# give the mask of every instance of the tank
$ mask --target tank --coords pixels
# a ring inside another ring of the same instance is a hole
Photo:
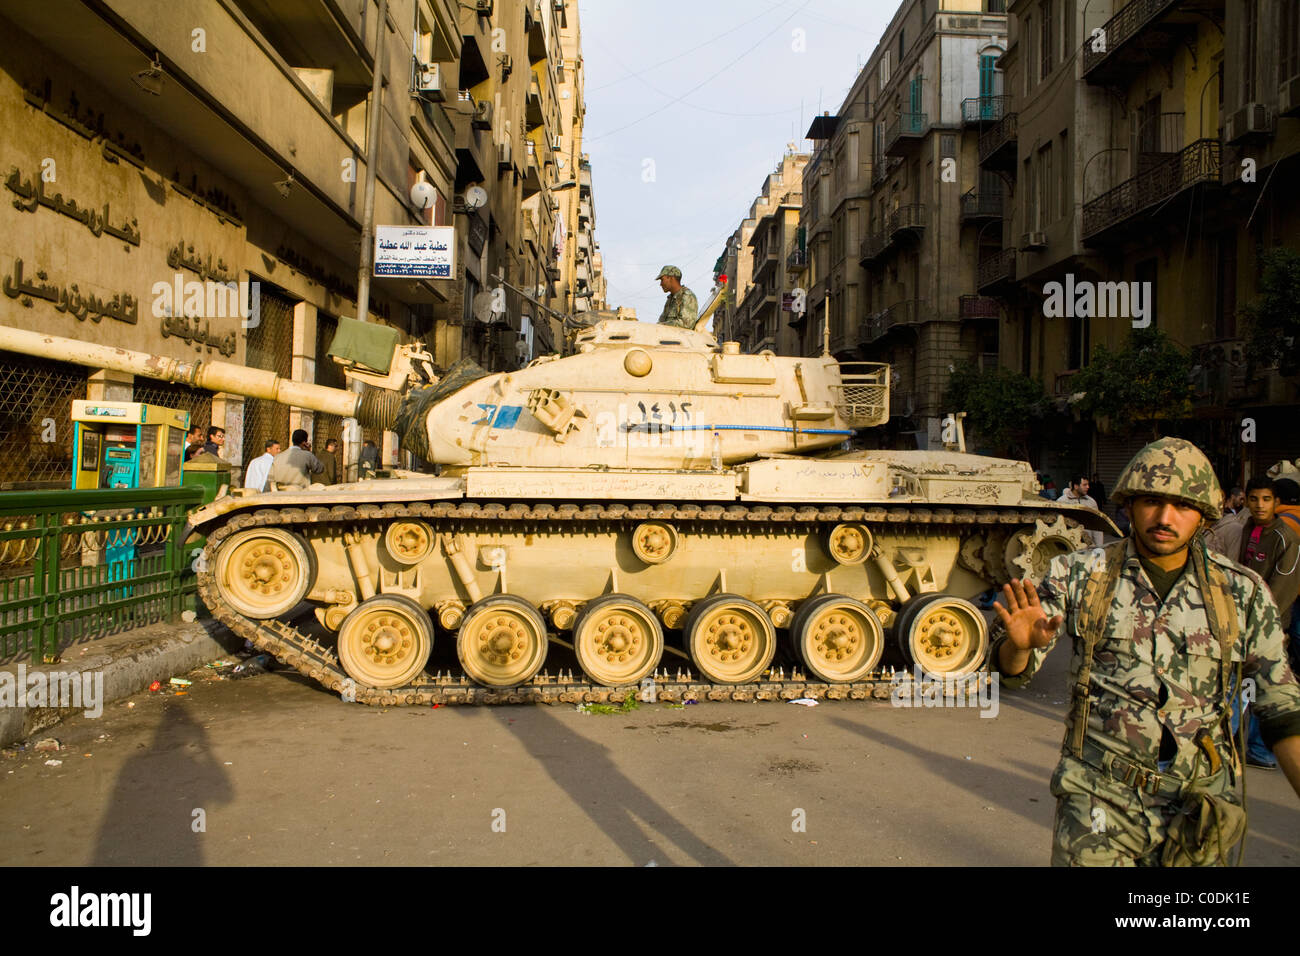
[[[201,597],[215,618],[260,648],[351,700],[382,704],[623,701],[631,694],[664,701],[885,697],[899,669],[974,680],[988,657],[988,624],[975,598],[1014,577],[1037,577],[1054,556],[1085,546],[1088,531],[1116,532],[1106,517],[1088,509],[1043,499],[1029,463],[949,451],[846,450],[856,430],[883,426],[889,415],[889,367],[876,363],[745,353],[705,332],[620,320],[601,321],[570,336],[571,356],[545,356],[516,371],[490,374],[464,360],[439,375],[423,347],[398,344],[393,330],[342,319],[331,353],[360,392],[299,383],[226,362],[182,361],[12,329],[0,329],[0,348],[323,410],[397,432],[403,447],[440,468],[437,475],[397,472],[393,478],[258,494],[236,491],[192,512],[190,529],[207,540],[195,565]]]

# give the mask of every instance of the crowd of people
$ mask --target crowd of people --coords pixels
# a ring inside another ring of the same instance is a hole
[[[321,485],[338,484],[342,479],[338,439],[328,438],[321,453],[313,453],[311,438],[304,429],[296,429],[291,435],[288,449],[278,438],[267,438],[264,445],[265,452],[248,463],[245,469],[243,485],[246,490],[257,492],[307,488],[314,484]],[[189,428],[183,461],[190,462],[196,455],[209,454],[221,459],[225,441],[225,430],[217,426],[204,427],[196,425]],[[360,478],[373,477],[380,467],[379,451],[372,440],[366,440],[361,450],[358,471]]]

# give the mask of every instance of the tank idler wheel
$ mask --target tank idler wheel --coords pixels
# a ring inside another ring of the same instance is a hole
[[[896,632],[901,649],[909,662],[927,674],[949,678],[961,677],[978,670],[987,655],[989,640],[985,618],[974,604],[965,599],[943,594],[930,594],[917,597],[902,610],[897,619]]]
[[[489,686],[509,687],[526,683],[542,668],[547,652],[547,629],[542,615],[533,605],[514,595],[493,595],[473,604],[463,617],[457,639],[458,657],[466,673],[478,683]]]
[[[664,648],[663,630],[653,611],[639,600],[626,595],[611,594],[587,603],[574,626],[573,645],[579,664],[587,675],[596,683],[612,687],[636,684],[651,673],[658,664]]]
[[[267,527],[239,531],[218,547],[215,563],[215,584],[220,597],[238,613],[248,618],[263,620],[279,617],[298,605],[310,590],[316,575],[316,564],[314,550],[300,537],[282,528]]]
[[[411,599],[400,595],[378,595],[360,603],[346,618],[339,629],[338,646],[340,662],[348,675],[357,683],[377,688],[399,687],[409,683],[422,672],[432,650],[433,626],[426,611]]]
[[[735,594],[720,594],[697,602],[683,624],[687,647],[695,664],[706,678],[716,683],[739,684],[755,681],[769,665],[775,652],[776,642],[775,628],[766,612],[755,602]]]
[[[796,614],[791,629],[797,650],[806,667],[817,677],[830,683],[845,683],[859,680],[876,668],[884,649],[884,629],[874,612],[865,603],[844,595],[828,594],[806,601]]]

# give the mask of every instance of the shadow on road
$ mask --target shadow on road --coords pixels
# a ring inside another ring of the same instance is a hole
[[[206,834],[192,830],[195,819],[194,810],[202,809],[206,818],[216,807],[230,803],[234,793],[227,774],[213,757],[204,731],[187,712],[186,704],[166,704],[151,744],[127,760],[117,778],[102,819],[92,865],[156,865],[191,866],[203,864],[202,842]]]
[[[656,834],[666,838],[697,863],[708,865],[734,865],[733,861],[701,839],[625,775],[610,758],[608,748],[589,740],[562,724],[545,709],[537,706],[526,720],[508,721],[508,708],[495,708],[493,716],[514,734],[549,775],[633,863],[644,864],[654,857],[656,845],[648,840],[638,820]]]

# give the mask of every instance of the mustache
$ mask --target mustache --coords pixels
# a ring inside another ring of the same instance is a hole
[[[1154,526],[1150,526],[1145,530],[1149,533],[1165,532],[1172,535],[1177,536],[1177,531],[1174,529],[1167,526],[1159,525]]]

